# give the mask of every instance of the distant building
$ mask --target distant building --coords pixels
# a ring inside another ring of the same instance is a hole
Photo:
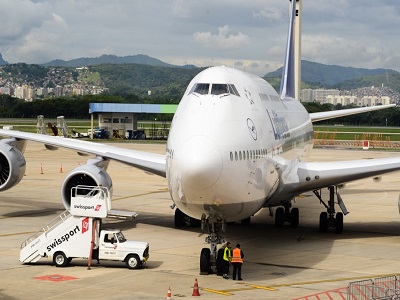
[[[13,94],[13,89],[9,87],[1,87],[0,90],[0,94],[4,94],[11,95]]]
[[[301,90],[301,101],[306,102],[314,102],[325,103],[326,97],[329,95],[335,96],[340,94],[340,91],[336,89],[305,89]]]
[[[43,88],[38,88],[36,91],[37,96],[46,96],[48,93],[48,89],[46,88],[41,87]]]

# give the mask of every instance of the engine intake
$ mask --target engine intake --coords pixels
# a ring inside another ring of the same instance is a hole
[[[0,191],[8,190],[17,184],[21,181],[25,173],[26,166],[26,162],[24,157],[21,151],[13,144],[15,141],[11,139],[7,140],[1,140],[0,143]]]
[[[62,185],[61,192],[61,196],[63,204],[67,210],[69,209],[71,204],[71,189],[77,185],[96,186],[100,186],[107,187],[112,195],[112,181],[110,176],[106,171],[109,162],[101,159],[90,159],[86,165],[79,166],[70,172],[65,179]]]

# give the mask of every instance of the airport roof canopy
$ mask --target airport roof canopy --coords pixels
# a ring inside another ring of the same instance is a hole
[[[114,103],[90,103],[89,112],[90,114],[97,113],[108,113],[112,112],[117,113],[170,113],[172,114],[176,112],[178,105],[174,104],[136,104]]]

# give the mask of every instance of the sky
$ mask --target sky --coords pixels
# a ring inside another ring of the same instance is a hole
[[[233,67],[259,75],[264,75],[282,66],[289,18],[289,1],[284,0],[98,0],[0,0],[0,49],[3,59],[11,63],[25,62],[31,64],[45,63],[55,59],[69,60],[82,57],[96,57],[106,54],[121,56],[145,54],[171,64],[181,65],[192,64],[200,67],[222,65]],[[302,59],[325,64],[366,68],[386,68],[400,71],[400,0],[339,0],[333,1],[301,0],[302,4]]]

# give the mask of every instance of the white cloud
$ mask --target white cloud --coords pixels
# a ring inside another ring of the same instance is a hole
[[[196,43],[204,47],[220,50],[229,50],[241,47],[247,46],[249,43],[249,37],[246,35],[240,32],[236,34],[230,34],[229,26],[226,25],[218,28],[218,34],[213,34],[210,32],[197,32],[193,35],[195,43]]]

